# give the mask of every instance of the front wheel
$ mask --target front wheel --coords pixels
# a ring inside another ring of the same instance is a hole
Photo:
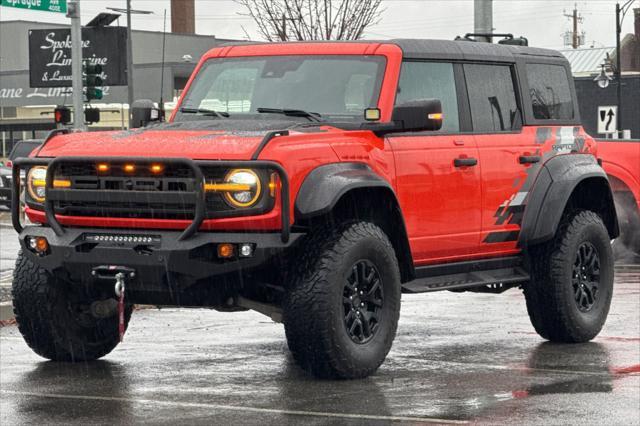
[[[289,347],[295,359],[302,368],[321,378],[363,378],[375,372],[384,360],[390,349],[396,333],[400,307],[400,273],[394,250],[388,238],[381,229],[371,223],[359,222],[347,225],[337,230],[325,228],[319,230],[309,237],[300,256],[284,304],[284,324]]]
[[[614,263],[609,234],[601,218],[595,212],[579,210],[565,216],[559,226],[555,237],[551,242],[534,248],[530,251],[532,275],[531,280],[524,288],[527,307],[532,324],[540,336],[551,341],[573,343],[586,342],[594,338],[601,330],[606,320],[609,310],[613,291]]]
[[[39,355],[50,360],[74,362],[95,360],[111,352],[119,344],[118,318],[115,310],[97,318],[91,308],[94,302],[105,302],[80,290],[83,286],[74,284],[58,279],[28,259],[24,254],[20,253],[16,263],[13,282],[13,305],[19,330],[27,344]],[[128,305],[125,309],[125,327],[128,323],[132,312],[132,306]],[[114,305],[115,301],[107,298],[105,303]]]

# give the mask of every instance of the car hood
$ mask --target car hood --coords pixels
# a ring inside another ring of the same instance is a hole
[[[187,158],[203,160],[249,160],[256,151],[264,137],[272,130],[282,130],[296,126],[290,122],[274,123],[258,123],[251,126],[234,124],[224,128],[216,122],[210,125],[177,123],[162,125],[149,128],[124,131],[96,132],[82,132],[59,135],[49,140],[37,154],[38,157],[59,157],[63,156],[82,157],[140,157]],[[317,131],[318,127],[309,129],[291,130],[291,134]]]

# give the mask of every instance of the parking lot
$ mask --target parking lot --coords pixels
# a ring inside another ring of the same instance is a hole
[[[640,425],[640,261],[629,257],[618,264],[612,308],[605,329],[591,344],[559,345],[543,342],[530,325],[521,291],[513,289],[502,295],[460,294],[446,292],[421,295],[404,295],[398,334],[393,349],[377,374],[363,381],[315,381],[296,366],[288,353],[283,327],[254,312],[226,314],[205,310],[169,309],[146,309],[135,312],[124,343],[100,362],[72,365],[47,362],[29,350],[14,325],[0,328],[0,424],[176,424],[300,424],[349,424],[430,423],[591,424]],[[15,235],[4,220],[1,230],[2,260],[0,276],[6,286],[16,244]]]

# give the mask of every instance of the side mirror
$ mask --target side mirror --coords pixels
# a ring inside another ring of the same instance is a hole
[[[153,101],[149,100],[138,100],[133,103],[132,108],[132,118],[130,128],[137,128],[144,127],[150,123],[160,121],[160,113],[159,109],[155,107]]]
[[[427,99],[423,100],[417,100],[404,103],[396,106],[393,111],[392,120],[398,128],[398,131],[436,131],[442,129],[443,119],[443,112],[440,100],[432,99]]]

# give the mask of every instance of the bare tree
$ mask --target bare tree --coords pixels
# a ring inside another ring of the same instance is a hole
[[[338,40],[356,40],[361,38],[366,28],[379,22],[382,11],[380,7],[382,0],[234,0],[239,4],[245,7],[247,11],[246,16],[250,16],[256,23],[259,31],[264,38],[269,41]]]

